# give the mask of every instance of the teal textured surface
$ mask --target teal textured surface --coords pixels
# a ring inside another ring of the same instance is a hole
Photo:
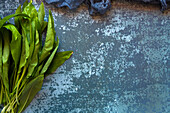
[[[88,10],[85,6],[82,6],[78,9],[73,11],[63,8],[62,9],[56,8],[51,8],[51,5],[46,5],[46,12],[48,15],[48,8],[52,9],[57,36],[60,38],[60,51],[67,50],[72,50],[75,52],[70,60],[69,60],[52,75],[47,77],[44,82],[43,86],[41,90],[24,113],[170,113],[169,103],[170,97],[169,93],[170,91],[169,87],[170,79],[170,57],[169,59],[170,51],[170,14],[162,14],[157,7],[148,5],[146,6],[138,4],[120,3],[114,2],[109,12],[102,16],[90,16]],[[0,0],[0,15],[7,16],[8,14],[12,14],[19,4],[19,0]],[[38,9],[40,3],[33,0],[36,7]]]

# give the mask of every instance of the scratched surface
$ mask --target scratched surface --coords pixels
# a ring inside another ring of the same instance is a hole
[[[60,51],[67,50],[72,50],[75,52],[70,60],[69,60],[52,75],[46,78],[41,91],[40,91],[24,113],[170,113],[170,88],[169,90],[170,82],[170,57],[169,59],[170,51],[170,14],[162,14],[157,6],[144,5],[129,3],[122,3],[114,2],[111,9],[104,16],[89,16],[87,7],[83,6],[73,11],[63,8],[53,8],[52,10],[55,22],[54,21],[57,34],[60,40]],[[19,3],[19,0],[0,0],[0,14],[5,15],[13,13]],[[46,11],[48,14],[48,9],[53,6],[46,5]],[[39,7],[39,2],[34,2],[37,8]]]

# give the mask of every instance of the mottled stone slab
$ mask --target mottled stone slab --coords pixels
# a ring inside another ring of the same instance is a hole
[[[160,9],[155,6],[148,6],[130,3],[123,3],[113,2],[112,7],[109,12],[102,16],[90,16],[86,7],[83,6],[76,10],[71,11],[66,8],[61,9],[46,5],[46,11],[48,14],[48,8],[52,9],[56,31],[60,41],[60,51],[67,50],[72,50],[75,52],[70,60],[69,60],[52,75],[46,78],[41,91],[37,95],[30,105],[25,111],[24,113],[170,113],[169,102],[169,75],[170,61],[169,57],[170,43],[170,14],[163,14],[156,9]],[[36,5],[37,9],[39,6],[37,1]]]

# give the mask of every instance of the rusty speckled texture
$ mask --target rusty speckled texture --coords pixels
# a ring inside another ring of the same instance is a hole
[[[71,11],[66,8],[51,8],[52,6],[46,4],[46,11],[48,14],[48,8],[52,9],[56,31],[60,41],[60,51],[67,50],[73,50],[74,54],[70,60],[69,60],[52,75],[47,77],[44,82],[42,89],[29,106],[24,113],[170,113],[169,103],[170,105],[169,85],[170,81],[170,61],[169,57],[170,53],[170,14],[163,14],[159,11],[159,7],[152,5],[142,5],[134,3],[124,3],[112,2],[112,8],[104,16],[90,16],[86,7],[82,6],[76,10]],[[5,16],[14,12],[19,3],[19,0],[2,0],[0,3],[0,14]],[[33,0],[36,7],[38,9],[40,3]]]

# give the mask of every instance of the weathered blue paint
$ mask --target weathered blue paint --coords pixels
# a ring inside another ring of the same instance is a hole
[[[60,39],[60,51],[65,50],[72,50],[75,52],[70,60],[69,60],[52,75],[46,78],[41,91],[37,95],[30,105],[25,111],[24,113],[169,113],[170,110],[169,105],[169,81],[169,75],[170,61],[169,57],[170,43],[169,37],[170,33],[170,14],[165,15],[160,12],[153,6],[146,7],[134,4],[122,3],[124,4],[114,3],[109,12],[102,16],[93,17],[88,14],[87,8],[82,6],[77,11],[72,11],[65,9],[52,9],[56,31]],[[4,7],[4,2],[0,2],[0,12],[4,15],[13,13],[16,7]],[[10,6],[14,6],[15,2],[8,2]],[[39,4],[35,5],[38,9]],[[46,9],[46,13],[48,13],[48,9]]]

